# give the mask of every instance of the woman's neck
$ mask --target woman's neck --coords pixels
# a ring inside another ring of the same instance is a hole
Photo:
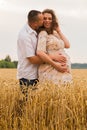
[[[50,29],[47,28],[46,30],[48,34],[52,34],[54,32],[52,31],[54,30]]]

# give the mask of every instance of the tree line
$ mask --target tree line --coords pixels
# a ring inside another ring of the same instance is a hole
[[[11,58],[8,54],[5,58],[5,59],[0,60],[0,68],[17,68],[18,61],[11,61]],[[87,69],[87,63],[72,63],[71,66],[72,69]]]
[[[72,63],[71,66],[72,69],[87,69],[87,63]]]
[[[0,68],[17,68],[18,61],[11,61],[11,58],[8,54],[5,58],[5,59],[0,60]]]

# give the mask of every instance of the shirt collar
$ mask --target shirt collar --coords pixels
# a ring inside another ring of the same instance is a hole
[[[30,32],[31,34],[34,33],[37,37],[37,32],[31,28],[28,24],[26,24],[26,28],[29,34]]]

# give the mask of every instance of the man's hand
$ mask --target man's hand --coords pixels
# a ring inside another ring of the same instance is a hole
[[[62,63],[66,63],[67,59],[66,58],[63,54],[59,52],[56,52],[51,55],[49,56],[53,59],[52,60]]]
[[[55,62],[55,69],[60,72],[65,73],[63,72],[68,72],[67,65],[65,63],[61,63]]]

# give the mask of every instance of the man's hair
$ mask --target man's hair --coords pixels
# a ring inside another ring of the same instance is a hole
[[[38,14],[41,14],[41,12],[37,10],[31,10],[28,14],[28,22],[33,22],[38,21],[38,16],[37,18]]]

